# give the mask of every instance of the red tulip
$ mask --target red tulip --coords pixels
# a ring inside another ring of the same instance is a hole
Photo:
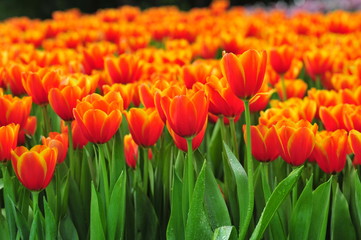
[[[10,124],[5,126],[1,126],[0,129],[0,140],[1,138],[0,145],[0,162],[8,160],[10,160],[11,156],[11,152],[17,145],[18,138],[19,126],[20,125],[12,123]]]

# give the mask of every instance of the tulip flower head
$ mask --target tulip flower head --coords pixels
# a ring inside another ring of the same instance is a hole
[[[1,126],[0,129],[0,140],[1,138],[0,145],[0,162],[7,161],[5,160],[10,160],[11,156],[11,152],[17,145],[19,129],[20,125],[12,123],[10,124],[5,126]]]

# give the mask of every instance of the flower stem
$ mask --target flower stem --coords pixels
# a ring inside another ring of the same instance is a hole
[[[230,127],[232,136],[233,142],[234,153],[237,158],[239,158],[238,148],[237,137],[235,125],[234,118],[229,118]]]
[[[68,128],[68,155],[70,170],[71,176],[74,177],[75,167],[74,162],[73,151],[74,153],[73,146],[73,139],[72,132],[71,121],[67,121],[66,123]]]
[[[282,93],[282,99],[280,100],[286,101],[287,99],[287,94],[285,82],[284,76],[282,73],[280,76],[281,83]]]
[[[43,116],[43,123],[44,131],[43,133],[46,137],[51,130],[51,127],[49,115],[47,109],[47,105],[41,105],[42,112]]]
[[[105,197],[106,201],[105,202],[106,208],[108,205],[108,203],[110,199],[109,190],[109,185],[108,174],[106,166],[105,153],[104,148],[107,146],[105,145],[98,145],[98,151],[101,171],[103,180]]]
[[[188,180],[188,190],[189,200],[189,204],[191,203],[194,186],[194,175],[193,158],[192,139],[193,138],[186,138],[188,151],[187,157],[188,163],[187,162]]]
[[[322,89],[321,77],[318,75],[316,77],[316,83],[315,83],[316,85],[316,89],[320,90],[321,89]]]
[[[143,173],[143,189],[145,194],[147,194],[148,187],[148,183],[149,175],[148,177],[149,165],[148,154],[148,149],[143,147],[142,149],[143,151],[143,162],[144,166]]]
[[[252,218],[254,206],[254,196],[253,175],[253,164],[251,148],[251,123],[250,119],[249,100],[244,100],[245,109],[246,131],[246,157],[248,180],[248,207],[245,221],[242,226],[240,230],[239,240],[240,239],[245,239],[250,222]]]
[[[34,235],[38,237],[34,239],[40,239],[39,233],[38,232],[39,210],[38,201],[39,195],[39,191],[32,191],[33,203],[33,216],[34,216],[31,228],[31,234],[30,238]]]

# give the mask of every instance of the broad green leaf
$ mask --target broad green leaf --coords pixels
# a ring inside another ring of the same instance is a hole
[[[8,228],[8,226],[6,222],[6,220],[0,212],[0,239],[10,239]]]
[[[103,225],[101,218],[98,197],[97,193],[95,189],[94,184],[92,184],[91,205],[90,230],[90,240],[95,239],[93,240],[101,239],[105,239],[105,237]]]
[[[87,234],[87,224],[89,224],[85,217],[86,211],[84,207],[85,207],[82,203],[82,197],[81,197],[79,189],[76,183],[73,178],[74,177],[70,177],[69,180],[69,188],[71,193],[69,196],[68,207],[69,205],[70,214],[73,222],[78,232],[79,236],[81,239],[86,238]]]
[[[292,212],[290,227],[290,232],[289,239],[300,240],[307,240],[311,221],[313,204],[312,205],[313,200],[312,187],[313,181],[313,177],[311,176],[307,183],[298,200],[297,201],[295,206]]]
[[[2,177],[0,180],[0,190],[2,190],[4,186],[4,183]]]
[[[354,171],[353,178],[353,191],[351,205],[351,211],[352,217],[354,221],[353,221],[355,225],[358,240],[359,239],[361,239],[361,185],[360,180],[356,171]]]
[[[271,220],[269,226],[269,231],[273,239],[277,239],[279,240],[286,239],[286,236],[284,231],[284,227],[281,221],[281,220],[278,212],[276,212],[274,217]],[[261,167],[262,173],[261,171],[262,186],[264,198],[265,202],[267,202],[271,195],[271,190],[270,183],[268,177],[268,163],[262,163]]]
[[[295,184],[298,180],[301,174],[304,167],[302,166],[290,172],[288,177],[284,179],[280,182],[272,193],[269,199],[266,204],[266,205],[251,237],[251,239],[262,239],[263,234],[277,210],[290,192]]]
[[[55,218],[45,198],[45,196],[43,200],[44,205],[45,219],[45,233],[46,239],[56,239],[57,233],[57,226]]]
[[[210,224],[213,230],[222,226],[226,226],[231,225],[231,222],[228,210],[222,194],[210,167],[206,164],[205,186],[204,197],[204,207]]]
[[[24,216],[22,212],[19,211],[12,199],[9,198],[9,195],[7,195],[12,213],[13,216],[15,216],[15,220],[18,232],[19,232],[22,239],[27,239],[29,238],[30,230],[27,220]]]
[[[350,216],[349,207],[346,199],[342,192],[340,190],[338,185],[337,183],[336,190],[333,195],[332,211],[331,222],[331,239],[346,239],[351,240],[356,239],[356,235],[354,227]]]
[[[6,165],[2,166],[3,179],[4,183],[4,188],[3,192],[5,209],[6,216],[6,220],[8,225],[8,229],[10,234],[10,239],[15,239],[16,235],[16,221],[15,217],[16,215],[15,206],[13,203],[13,199],[15,199],[14,192],[13,184],[13,180],[18,181],[17,179],[11,179],[8,172]]]
[[[212,240],[233,240],[237,239],[237,232],[234,226],[223,226],[216,229],[215,230],[213,235]]]
[[[171,211],[170,218],[168,223],[166,235],[167,235],[167,239],[172,240],[183,240],[184,238],[185,229],[183,221],[182,204],[182,183],[180,179],[177,174],[174,174],[174,179],[172,192],[171,205]]]
[[[211,167],[216,176],[220,176],[222,172],[222,166],[221,168],[222,162],[222,141],[220,127],[220,121],[217,121],[213,130],[212,135],[209,142],[207,150],[207,159],[211,165]]]
[[[328,181],[324,183],[317,187],[317,189],[313,191],[313,206],[311,222],[310,226],[308,239],[325,240],[327,227],[330,198],[332,176]]]
[[[197,179],[194,190],[191,203],[189,210],[188,217],[186,225],[186,232],[185,230],[186,239],[195,240],[202,239],[206,240],[212,238],[213,234],[212,228],[208,219],[207,214],[204,208],[205,180],[206,182],[206,161],[205,161],[201,171]]]
[[[239,210],[240,228],[241,229],[244,223],[246,218],[248,206],[248,178],[246,173],[244,169],[228,146],[224,143],[223,143],[229,163],[235,179],[237,188],[237,194]]]
[[[66,215],[62,220],[61,218],[59,229],[60,237],[65,240],[66,239],[78,240],[79,238],[75,227],[69,215]]]
[[[124,156],[123,149],[123,148],[118,146],[123,146],[123,139],[122,139],[120,134],[117,132],[114,136],[111,155],[112,155],[111,160],[110,179],[110,190],[112,190],[114,186],[114,185],[118,179],[118,176],[120,176],[121,172],[126,169]]]
[[[33,240],[38,239],[38,236],[37,235],[40,223],[39,224],[40,218],[40,211],[36,211],[31,225],[29,240]]]
[[[135,239],[150,239],[148,240],[158,239],[159,221],[153,206],[147,195],[139,188],[137,187],[134,194],[135,202],[135,220],[136,234],[137,234]]]
[[[122,172],[114,186],[111,196],[109,204],[108,212],[107,217],[107,233],[108,239],[116,239],[116,237],[122,239],[124,235],[125,210],[126,206],[126,176],[125,172]]]

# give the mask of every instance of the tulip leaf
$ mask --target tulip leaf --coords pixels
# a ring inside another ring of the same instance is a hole
[[[115,184],[113,190],[111,194],[108,211],[107,218],[107,233],[109,239],[122,239],[124,235],[125,210],[126,208],[126,173],[122,172]]]
[[[126,169],[125,165],[125,161],[123,152],[123,148],[118,146],[123,146],[123,139],[121,139],[121,135],[119,134],[115,134],[113,138],[112,152],[111,155],[112,155],[111,162],[112,165],[110,171],[110,190],[113,189],[114,185],[118,180],[118,176],[120,176],[121,172]]]
[[[268,200],[259,220],[251,237],[251,239],[261,239],[266,229],[274,215],[292,189],[295,184],[298,180],[302,172],[304,167],[302,166],[290,172],[287,178],[284,179],[278,184]]]
[[[62,239],[67,239],[78,240],[79,238],[75,227],[69,215],[67,215],[61,220],[59,228],[60,234]]]
[[[0,212],[0,239],[10,239],[8,228],[6,221],[6,220],[2,214]]]
[[[105,237],[103,225],[101,218],[101,216],[99,206],[98,196],[94,186],[94,184],[92,184],[91,202],[90,223],[90,239],[105,239]]]
[[[15,219],[16,225],[22,239],[28,239],[29,237],[30,231],[28,223],[25,217],[22,212],[18,209],[12,199],[11,199],[8,194],[7,197],[11,208],[12,214],[12,216],[15,216]]]
[[[332,210],[331,223],[331,239],[346,239],[351,240],[356,239],[356,235],[354,227],[351,218],[349,210],[349,207],[346,199],[342,192],[340,190],[338,185],[337,183],[336,189],[333,194]]]
[[[29,240],[33,240],[37,239],[39,230],[40,230],[39,226],[40,216],[39,217],[40,212],[39,209],[37,212],[36,210],[31,226]]]
[[[4,185],[4,183],[3,179],[0,179],[0,190],[3,189]]]
[[[322,240],[326,238],[326,234],[328,218],[329,207],[330,201],[330,196],[331,186],[332,176],[328,181],[318,186],[313,192],[313,207],[308,239],[316,239]]]
[[[44,205],[45,219],[45,233],[46,239],[56,239],[57,233],[56,221],[54,216],[45,198],[45,196],[43,200]]]
[[[214,233],[212,239],[213,240],[233,240],[237,239],[237,232],[234,226],[223,226],[218,228],[214,231]]]
[[[6,165],[3,165],[2,168],[3,178],[4,184],[4,188],[3,192],[6,218],[11,239],[15,239],[16,237],[16,211],[15,206],[13,202],[14,196],[14,190],[13,186],[14,182],[9,175]],[[22,228],[21,230],[20,228],[20,234],[21,232]]]
[[[353,190],[351,205],[351,211],[353,222],[354,222],[357,235],[357,239],[361,239],[361,184],[360,180],[356,171],[354,171],[353,178],[353,182],[352,186],[354,187]]]
[[[213,130],[212,135],[209,142],[207,152],[207,159],[211,165],[212,170],[214,171],[216,176],[222,175],[221,174],[222,166],[221,168],[222,160],[222,141],[220,127],[220,121],[217,121],[217,122]]]
[[[289,239],[304,240],[308,239],[308,234],[312,215],[313,201],[312,187],[313,181],[313,177],[311,176],[303,190],[292,212],[290,227],[290,232]]]
[[[172,194],[171,201],[171,209],[170,218],[168,223],[166,235],[167,235],[167,239],[172,240],[180,240],[184,239],[184,225],[183,221],[182,204],[182,183],[180,179],[176,173],[174,175],[174,179],[173,186],[171,194]]]
[[[188,215],[185,234],[186,238],[185,239],[195,240],[202,239],[211,239],[213,235],[212,228],[205,210],[204,203],[205,184],[206,178],[206,161],[205,161],[201,171],[197,179],[193,193]]]
[[[153,206],[147,195],[137,186],[134,194],[135,202],[135,215],[136,239],[158,239],[159,221]]]
[[[238,200],[239,212],[240,230],[245,222],[248,206],[248,197],[249,199],[248,192],[248,177],[243,167],[233,153],[228,146],[224,142],[224,146],[226,154],[228,158],[228,161],[232,171],[235,178],[237,189],[237,196]]]

